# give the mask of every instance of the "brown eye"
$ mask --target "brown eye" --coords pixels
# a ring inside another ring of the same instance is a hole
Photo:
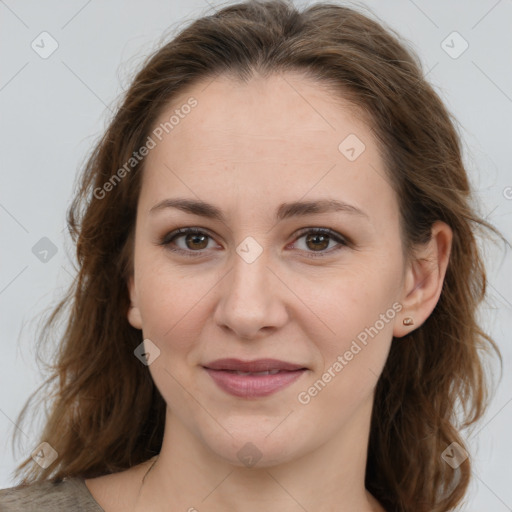
[[[305,240],[308,247],[313,250],[323,250],[327,248],[329,244],[330,239],[329,235],[321,233],[315,233],[313,234],[308,234]]]
[[[192,233],[185,235],[185,243],[189,249],[197,249],[201,250],[206,248],[208,244],[208,235]]]
[[[350,246],[350,242],[339,234],[329,229],[323,228],[305,228],[292,245],[299,245],[298,249],[309,257],[319,257],[326,256],[344,247]],[[203,251],[209,248],[208,243],[214,240],[211,235],[197,228],[181,228],[168,234],[160,241],[160,245],[166,246],[170,250],[187,256],[196,257],[204,255]],[[303,239],[303,243],[297,243]],[[182,242],[178,243],[181,238]]]
[[[344,247],[350,246],[349,241],[339,234],[327,228],[309,228],[301,231],[293,244],[294,247],[306,253],[307,257],[319,257],[326,256]],[[303,238],[303,242],[299,243]]]
[[[202,256],[202,251],[208,248],[208,242],[213,241],[212,237],[205,232],[195,228],[181,228],[168,234],[160,241],[160,245],[168,247],[171,251],[187,255],[188,256]],[[182,238],[184,240],[178,243]]]

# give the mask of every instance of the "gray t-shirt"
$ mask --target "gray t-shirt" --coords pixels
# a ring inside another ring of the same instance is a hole
[[[99,512],[105,512],[94,499],[82,478],[72,477],[57,483],[46,481],[33,483],[23,487],[19,486],[4,489],[0,489],[0,512],[60,512],[64,511]]]

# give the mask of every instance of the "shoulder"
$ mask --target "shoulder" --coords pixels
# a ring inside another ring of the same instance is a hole
[[[0,489],[0,511],[5,512],[55,512],[73,510],[88,512],[105,512],[93,498],[87,488],[83,479],[76,477],[55,483],[48,481],[37,482],[27,485],[8,488],[4,489]]]

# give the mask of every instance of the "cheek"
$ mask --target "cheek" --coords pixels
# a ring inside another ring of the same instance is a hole
[[[324,307],[325,320],[334,332],[315,337],[313,331],[307,336],[316,343],[320,357],[319,365],[301,388],[296,398],[299,408],[304,407],[308,416],[319,418],[329,415],[330,425],[321,427],[328,430],[348,420],[362,404],[368,404],[386,361],[392,341],[393,324],[402,306],[394,300],[391,293],[378,293],[370,286],[364,288],[361,281],[361,287],[352,292],[333,287],[331,297],[337,297],[336,307],[331,304]]]
[[[207,315],[204,305],[209,291],[213,288],[218,280],[212,273],[200,273],[196,268],[178,269],[157,256],[152,258],[146,266],[141,259],[138,276],[138,301],[142,319],[144,337],[148,338],[155,342],[161,350],[171,353],[181,352],[194,346],[200,336],[200,332]]]
[[[316,329],[322,328],[322,338],[328,342],[327,348],[338,350],[376,323],[377,330],[387,334],[392,333],[392,324],[397,313],[398,306],[393,307],[399,297],[401,274],[399,265],[382,265],[362,260],[349,268],[341,268],[322,278],[321,282],[295,278],[294,290],[304,301],[315,314],[316,319],[315,323]]]
[[[153,263],[153,272],[149,265],[139,275],[139,307],[141,311],[144,338],[149,338],[160,350],[159,356],[148,366],[153,380],[167,404],[172,404],[175,411],[184,411],[189,409],[189,392],[198,397],[198,392],[194,387],[194,381],[191,377],[190,366],[194,364],[193,355],[201,337],[201,330],[205,319],[199,316],[205,317],[201,300],[211,286],[200,279],[185,278],[169,266],[165,266],[160,263]],[[186,422],[186,415],[182,419]]]
[[[320,356],[318,366],[308,382],[309,388],[304,387],[305,396],[303,401],[322,403],[325,408],[331,403],[350,404],[354,406],[371,393],[381,373],[391,346],[393,327],[402,306],[398,301],[401,278],[400,257],[393,260],[364,261],[363,256],[358,264],[348,269],[338,271],[323,289],[323,293],[315,295],[316,300],[311,309],[319,312],[321,323],[317,320],[308,333],[308,338],[313,341]],[[301,292],[305,294],[310,286],[305,286]]]

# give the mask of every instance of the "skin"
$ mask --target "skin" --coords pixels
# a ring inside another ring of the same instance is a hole
[[[397,198],[391,187],[372,131],[349,103],[334,97],[318,84],[298,74],[287,73],[264,78],[257,76],[245,85],[225,76],[194,85],[164,111],[158,122],[164,121],[192,95],[199,104],[147,155],[137,213],[133,277],[128,284],[131,302],[128,320],[159,348],[160,354],[147,368],[168,406],[161,456],[124,472],[86,480],[87,487],[106,512],[121,510],[212,511],[379,511],[384,510],[363,486],[374,390],[394,337],[401,337],[424,323],[439,299],[453,238],[450,228],[440,221],[433,226],[431,242],[417,249],[415,259],[403,259]],[[248,399],[234,397],[219,389],[201,365],[224,356],[248,360],[270,357],[301,364],[309,370],[291,385],[266,398]],[[402,308],[307,405],[299,402],[297,396],[315,383],[351,345],[356,337],[396,303]],[[273,213],[282,202],[336,198],[357,207],[365,213],[330,212],[276,221]],[[226,217],[224,222],[169,208],[150,213],[151,208],[163,200],[177,197],[200,199],[218,206]],[[351,242],[345,247],[332,238],[328,245],[298,233],[303,228],[329,228]],[[166,247],[159,242],[169,233],[182,227],[198,227],[211,237],[204,242],[182,236]],[[355,161],[348,160],[337,147],[350,134],[355,134],[367,147]],[[235,250],[250,235],[263,249],[256,261],[248,264]],[[261,457],[254,467],[245,467],[236,454],[249,441]],[[190,257],[171,251],[171,247],[201,253],[200,257]],[[414,326],[403,326],[404,317],[413,317]],[[142,478],[156,460],[142,487]]]

